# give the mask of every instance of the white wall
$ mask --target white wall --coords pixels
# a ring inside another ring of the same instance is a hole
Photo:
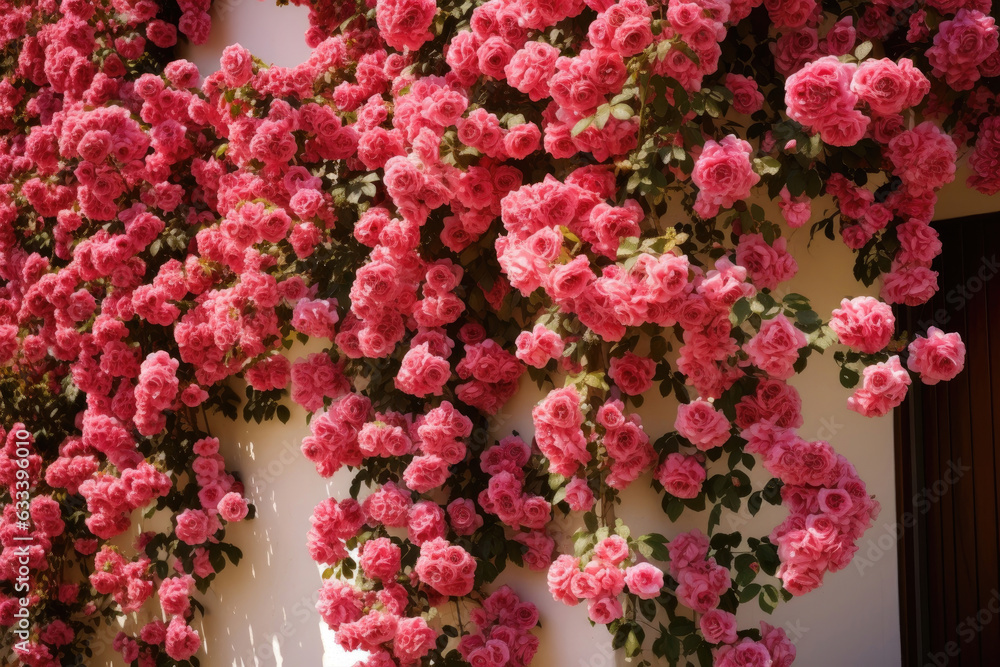
[[[338,650],[313,608],[321,578],[304,545],[312,508],[326,497],[346,495],[347,476],[323,481],[298,450],[302,437],[308,434],[302,409],[292,405],[292,419],[286,427],[275,421],[264,425],[214,422],[228,462],[240,473],[257,508],[257,519],[232,527],[228,537],[244,551],[245,559],[238,568],[227,568],[203,601],[208,609],[202,628],[210,655],[205,667],[307,666],[348,667],[357,660]],[[793,380],[804,398],[804,437],[825,439],[853,462],[883,506],[883,515],[860,543],[868,566],[859,560],[840,573],[828,575],[824,588],[780,606],[769,622],[786,627],[798,646],[800,666],[837,667],[846,664],[874,667],[900,665],[896,552],[894,539],[880,538],[895,522],[892,419],[867,420],[846,409],[847,390],[840,388],[833,359],[814,357],[807,371]],[[308,25],[304,8],[243,0],[229,0],[228,4],[218,4],[210,42],[185,54],[207,74],[217,68],[221,49],[237,41],[267,62],[290,67],[309,56],[302,37]],[[544,573],[506,572],[503,580],[542,609],[542,646],[536,666],[599,667],[616,664],[604,627],[590,628],[584,607],[568,608],[553,601],[546,591]],[[792,245],[801,270],[788,289],[810,295],[818,312],[825,315],[845,297],[864,293],[851,277],[852,255],[842,244],[819,239],[807,249],[808,229],[800,229],[792,235]],[[652,531],[673,535],[691,525],[670,526],[646,477],[629,489],[624,517],[636,534]],[[997,209],[989,199],[969,195],[963,187],[951,187],[942,194],[939,218]],[[531,434],[530,408],[539,397],[532,384],[514,398],[505,409],[504,429]],[[654,438],[672,426],[674,410],[650,399],[642,410],[647,430]],[[764,535],[785,515],[781,508],[767,508],[748,526],[739,528],[746,534]],[[754,623],[765,615],[747,607],[743,625]],[[94,664],[116,664],[111,656]]]

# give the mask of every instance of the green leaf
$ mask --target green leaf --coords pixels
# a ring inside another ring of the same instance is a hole
[[[592,115],[582,119],[575,124],[571,131],[571,136],[576,137],[588,128],[595,121],[595,116]],[[478,249],[474,248],[470,248],[475,250],[478,257]]]
[[[856,386],[860,379],[859,373],[845,366],[841,368],[839,378],[842,385],[846,388],[852,388]]]

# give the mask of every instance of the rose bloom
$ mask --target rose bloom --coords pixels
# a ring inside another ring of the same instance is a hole
[[[729,439],[731,425],[725,415],[708,401],[699,399],[687,404],[683,404],[678,407],[678,413],[674,425],[675,429],[699,449],[705,451],[722,445]]]
[[[578,477],[573,477],[566,486],[566,493],[565,500],[573,511],[587,511],[593,507],[595,500],[594,494],[585,479]]]
[[[959,333],[945,333],[935,327],[929,327],[926,338],[918,336],[909,346],[907,366],[910,370],[919,374],[924,384],[932,385],[942,381],[951,380],[963,370],[966,350]]]
[[[692,181],[699,189],[695,206],[696,212],[703,218],[710,218],[716,215],[720,207],[732,207],[736,201],[747,199],[751,190],[760,180],[760,176],[754,172],[750,160],[753,149],[749,143],[733,135],[727,135],[720,144],[711,139],[707,141],[702,152],[696,161],[691,177]]]
[[[622,616],[623,611],[621,603],[617,598],[609,596],[602,596],[602,597],[591,599],[588,603],[588,616],[595,624],[608,624]]]
[[[715,608],[703,615],[699,621],[699,627],[703,636],[708,643],[715,644],[731,644],[737,642],[737,624],[736,617],[732,614]]]
[[[839,309],[834,309],[829,325],[837,334],[841,342],[849,347],[868,354],[873,354],[882,350],[890,343],[895,327],[895,319],[890,306],[873,297],[857,297],[853,299],[843,299]]]
[[[863,373],[864,379],[863,386],[857,390],[853,396],[848,399],[848,407],[866,417],[874,417],[883,416],[896,407],[903,401],[911,381],[908,373],[902,367],[898,356],[892,356],[887,362],[875,364],[865,368]]]
[[[739,113],[750,115],[763,108],[764,96],[759,92],[757,82],[742,75],[726,74],[725,85],[734,94],[733,109]]]
[[[386,581],[392,580],[399,571],[400,567],[401,550],[399,546],[393,544],[389,538],[381,537],[366,542],[363,546],[360,559],[360,566],[366,577]]]
[[[697,497],[706,478],[706,470],[700,461],[694,456],[687,456],[675,452],[668,455],[663,464],[656,469],[655,478],[663,485],[666,492],[678,498],[688,499]]]
[[[918,105],[930,89],[930,81],[914,67],[912,61],[903,57],[897,64],[886,58],[866,60],[858,66],[851,83],[851,88],[858,96],[861,102],[867,103],[875,114],[884,115],[896,114],[905,109]]]
[[[733,647],[727,646],[719,650],[716,655],[715,667],[772,667],[773,663],[771,656],[766,646],[749,638],[745,638]]]
[[[753,364],[775,379],[787,379],[794,375],[794,365],[799,357],[799,349],[807,344],[807,337],[792,324],[783,313],[763,323],[759,332],[743,346]]]
[[[630,592],[642,599],[654,599],[658,597],[664,583],[663,571],[649,563],[640,563],[625,569],[625,582]]]
[[[561,356],[564,348],[564,342],[560,335],[540,324],[536,324],[532,331],[525,331],[518,335],[516,342],[517,349],[516,354],[517,358],[529,365],[538,368],[543,368],[550,360]]]
[[[218,510],[222,518],[228,522],[237,522],[243,520],[248,514],[249,510],[247,502],[239,493],[231,492],[224,495],[218,503]]]
[[[624,356],[611,359],[608,375],[625,394],[633,396],[638,396],[651,388],[656,369],[656,362],[651,359],[638,356],[631,352],[627,352]]]

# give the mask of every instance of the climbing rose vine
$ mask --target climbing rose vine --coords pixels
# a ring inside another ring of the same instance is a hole
[[[0,412],[9,418],[0,449],[0,620],[4,646],[27,666],[87,665],[104,635],[131,665],[198,665],[197,594],[242,553],[226,540],[226,527],[256,513],[209,430],[209,418],[290,420],[285,394],[311,414],[302,452],[323,478],[350,469],[350,495],[318,504],[305,543],[325,571],[317,608],[344,648],[369,651],[362,665],[528,665],[537,649],[538,610],[519,592],[492,583],[511,564],[545,572],[555,600],[581,605],[637,663],[787,667],[796,651],[780,628],[740,628],[735,613],[746,602],[771,610],[846,566],[879,509],[852,465],[825,442],[801,438],[801,400],[789,380],[831,346],[852,410],[874,418],[899,406],[913,382],[938,383],[962,371],[965,347],[953,332],[897,332],[892,307],[923,304],[939,287],[931,264],[942,248],[930,223],[938,189],[955,179],[958,156],[969,153],[970,188],[1000,192],[1000,51],[989,2],[961,1],[645,0],[308,2],[310,58],[293,68],[269,67],[237,44],[223,51],[220,70],[207,76],[170,53],[179,36],[200,44],[209,33],[208,1],[45,0],[2,3],[0,107]],[[846,299],[831,313],[816,313],[807,297],[781,288],[799,269],[788,247],[789,230],[805,227],[856,252],[854,275],[881,295]],[[653,485],[668,520],[703,511],[703,531],[634,535],[615,510],[632,484]],[[764,503],[783,504],[789,514],[767,537],[721,531],[727,513],[757,513]],[[497,416],[515,392],[534,383],[544,395],[532,411],[533,433],[511,433]],[[673,431],[650,434],[635,411],[654,390],[679,402]],[[142,625],[130,613],[158,605],[162,614]],[[749,473],[759,463],[773,480],[755,488]],[[580,526],[571,540],[557,539],[556,523]],[[309,338],[318,352],[297,355],[292,344]]]

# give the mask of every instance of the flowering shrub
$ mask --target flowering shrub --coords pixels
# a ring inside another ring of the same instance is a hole
[[[852,465],[825,442],[800,438],[801,400],[788,380],[832,346],[853,411],[879,417],[899,405],[914,380],[934,384],[962,371],[965,349],[957,334],[896,335],[891,304],[919,305],[938,290],[932,262],[942,248],[930,223],[938,189],[954,179],[959,147],[972,146],[970,187],[999,191],[1000,115],[991,83],[1000,72],[997,29],[984,2],[816,3],[773,0],[566,0],[310,2],[309,60],[293,68],[267,67],[238,44],[224,50],[220,71],[204,77],[187,61],[165,62],[179,31],[197,43],[208,36],[207,2],[180,2],[180,15],[151,1],[45,1],[4,5],[0,214],[0,407],[21,422],[8,425],[0,452],[0,626],[22,662],[34,666],[87,664],[102,626],[158,600],[162,618],[118,632],[113,645],[129,664],[197,665],[201,639],[191,622],[202,606],[192,596],[242,554],[225,540],[226,527],[255,513],[208,431],[207,410],[238,418],[238,383],[246,383],[243,419],[290,419],[283,393],[312,413],[302,451],[323,477],[351,468],[351,497],[325,500],[313,512],[308,551],[326,570],[317,608],[344,648],[368,650],[367,667],[422,664],[527,665],[537,649],[538,611],[509,588],[490,586],[510,563],[545,572],[554,599],[586,608],[629,656],[720,665],[791,665],[796,650],[779,628],[738,628],[737,607],[754,601],[768,611],[846,566],[879,509]],[[809,223],[813,232],[856,250],[855,276],[869,286],[881,279],[881,296],[846,300],[826,318],[804,296],[776,292],[799,268],[783,233]],[[634,535],[615,513],[623,488],[652,483],[668,519],[706,510],[704,532]],[[527,379],[548,392],[532,411],[534,434],[490,436],[491,419]],[[764,502],[786,505],[789,515],[766,537],[719,531],[724,511],[757,513]],[[680,401],[674,431],[649,434],[634,411],[653,388]],[[140,511],[168,526],[122,546]],[[550,526],[570,514],[582,523],[571,544],[557,543]],[[309,337],[325,342],[325,350],[289,361],[284,350]],[[759,192],[778,202],[780,221],[746,200]],[[759,462],[774,479],[755,491],[748,473]],[[826,216],[813,215],[812,201],[824,195],[833,201]],[[454,601],[455,620],[431,611]],[[685,211],[682,223],[666,223],[667,211]],[[643,629],[660,617],[657,638]]]

